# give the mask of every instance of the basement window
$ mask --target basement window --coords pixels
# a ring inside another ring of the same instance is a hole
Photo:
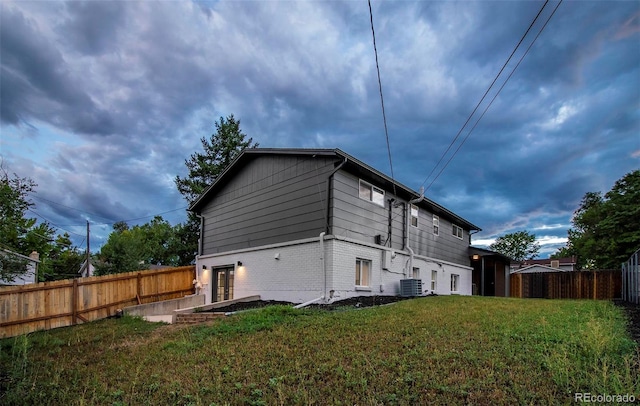
[[[437,290],[437,272],[436,270],[432,270],[431,275],[431,291],[434,292]]]
[[[362,180],[359,180],[359,197],[364,200],[370,201],[380,206],[384,207],[385,203],[384,202],[385,192],[381,189],[374,186]]]
[[[356,287],[369,287],[369,282],[371,267],[371,260],[356,258],[355,283]]]
[[[459,292],[459,275],[453,274],[451,276],[451,291],[452,293],[456,293]]]
[[[412,272],[412,278],[415,279],[420,279],[420,269],[417,267],[413,267]]]

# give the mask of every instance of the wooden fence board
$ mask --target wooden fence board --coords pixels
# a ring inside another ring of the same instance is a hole
[[[60,327],[107,317],[114,314],[117,308],[138,304],[139,299],[144,303],[177,298],[194,293],[192,282],[195,270],[194,266],[142,271],[111,275],[41,283],[20,286],[0,287],[0,338],[23,334],[38,330]]]
[[[590,299],[609,300],[621,297],[622,275],[619,270],[597,270],[595,271],[582,271],[560,272],[511,274],[510,283],[511,297],[530,298],[571,299]]]

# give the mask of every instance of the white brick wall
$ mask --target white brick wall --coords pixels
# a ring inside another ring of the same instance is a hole
[[[225,253],[202,256],[197,259],[198,277],[203,286],[202,291],[206,296],[205,303],[212,303],[212,268],[228,265],[234,266],[234,288],[233,297],[238,298],[253,295],[260,295],[263,300],[278,300],[300,303],[315,299],[324,295],[324,281],[319,238],[313,238],[282,244],[277,244],[254,249],[239,250]],[[409,256],[406,252],[392,250],[342,237],[329,236],[324,240],[327,287],[326,295],[334,300],[366,295],[399,295],[399,280],[405,278],[404,272],[408,265]],[[471,268],[415,255],[412,266],[420,268],[420,277],[423,282],[423,290],[429,290],[431,279],[431,270],[438,270],[437,294],[450,294],[451,274],[460,274],[460,287],[459,294],[471,295]],[[355,288],[355,268],[356,258],[371,260],[370,281],[368,288]],[[384,250],[391,257],[389,270],[382,270]],[[242,262],[242,268],[236,265],[238,261]],[[208,270],[202,269],[204,264]],[[408,272],[409,277],[413,274]]]

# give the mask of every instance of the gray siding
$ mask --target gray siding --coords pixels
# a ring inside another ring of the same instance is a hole
[[[388,237],[389,199],[395,198],[395,202],[406,203],[406,200],[398,199],[389,190],[385,190],[385,208],[376,204],[359,198],[359,177],[341,170],[334,177],[331,206],[331,217],[332,233],[368,242],[373,242],[376,235],[381,235],[383,243]],[[452,234],[452,225],[451,221],[439,214],[440,231],[438,236],[433,234],[433,214],[423,207],[419,207],[418,227],[408,226],[409,232],[409,245],[416,254],[465,265],[469,265],[468,251],[469,231],[464,229],[463,239],[459,239]],[[403,249],[403,222],[405,222],[404,204],[397,206],[391,208],[392,225],[391,248]],[[372,182],[368,182],[375,186],[381,187]]]
[[[325,229],[326,193],[326,180],[333,168],[334,159],[322,157],[270,156],[261,156],[248,162],[244,167],[219,189],[203,209],[201,214],[205,217],[203,239],[203,255],[318,236]]]

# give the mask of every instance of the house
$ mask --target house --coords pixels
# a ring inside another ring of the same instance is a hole
[[[197,288],[206,295],[206,303],[259,294],[263,300],[281,300],[296,303],[337,300],[364,295],[396,295],[402,293],[401,285],[414,292],[471,295],[473,270],[469,249],[470,233],[481,229],[465,219],[338,149],[272,149],[257,148],[244,150],[188,209],[202,220],[197,260]]]
[[[0,286],[5,285],[24,285],[38,282],[38,265],[40,262],[38,252],[34,251],[28,256],[27,256],[4,249],[0,249],[0,256],[6,256],[21,261],[25,264],[25,271],[23,274],[17,275],[11,280],[6,280],[0,279]]]
[[[520,262],[513,263],[511,267],[511,273],[523,273],[546,272],[550,272],[573,271],[577,270],[576,265],[577,261],[575,256],[571,257],[552,259],[531,259]]]
[[[95,268],[92,262],[90,261],[89,260],[89,265],[87,268],[87,260],[85,259],[81,265],[78,274],[81,277],[89,277],[94,276],[95,272]]]

